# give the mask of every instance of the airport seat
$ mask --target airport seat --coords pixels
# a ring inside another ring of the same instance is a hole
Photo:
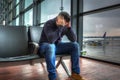
[[[29,27],[29,31],[30,39],[29,38],[30,42],[30,43],[35,45],[33,53],[34,52],[36,55],[38,51],[38,48],[41,46],[38,45],[41,34],[42,30],[42,27],[37,26],[39,27],[35,26],[33,27]],[[65,55],[56,55],[58,59],[59,58],[58,62],[56,66],[57,69],[60,64],[61,64],[69,77],[70,75],[69,69],[68,71],[66,64],[65,66],[65,64],[63,60],[63,57],[70,56],[67,54],[63,54]],[[40,55],[41,58],[43,58],[43,55]],[[33,64],[34,64],[34,63],[33,62]]]
[[[22,62],[23,64],[23,61],[27,61],[31,64],[34,64],[34,60],[39,60],[39,62],[42,62],[44,58],[42,55],[39,55],[38,57],[37,51],[39,47],[38,43],[39,41],[42,28],[40,27],[35,27],[37,26],[26,28],[28,27],[22,26],[0,26],[0,68],[5,62],[5,64],[10,62],[18,62],[16,63]],[[60,58],[56,66],[57,68],[61,63],[63,67],[64,68],[68,75],[69,76],[70,76],[69,72],[63,60],[63,57],[65,56],[69,56],[65,54],[65,55],[57,55],[58,58]],[[14,65],[14,63],[13,64],[11,63],[10,65]]]
[[[20,27],[16,26],[0,26],[0,62],[8,62],[21,61],[30,60],[39,58],[39,56],[31,53],[29,53],[28,40],[27,28],[24,26],[18,26]]]

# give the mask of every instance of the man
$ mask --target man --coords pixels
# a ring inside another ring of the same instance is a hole
[[[49,80],[55,80],[57,79],[56,70],[55,61],[57,53],[58,54],[62,54],[60,55],[67,53],[69,53],[71,56],[72,69],[72,73],[71,78],[74,78],[76,80],[83,80],[81,76],[78,74],[80,74],[79,59],[79,54],[80,54],[79,50],[79,46],[76,41],[76,36],[72,29],[70,25],[70,15],[66,12],[60,12],[56,18],[52,19],[47,21],[44,26],[43,29],[41,36],[40,42],[39,43],[40,47],[39,50],[41,54],[44,54],[47,66],[47,70],[49,73],[48,78],[49,76]],[[61,39],[65,34],[71,42],[69,42],[65,43],[61,42]]]

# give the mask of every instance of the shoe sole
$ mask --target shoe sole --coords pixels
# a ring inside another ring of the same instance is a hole
[[[73,80],[77,80],[79,79],[75,79],[71,77],[69,78]]]
[[[78,80],[80,79],[75,79],[71,77],[70,78],[70,79],[74,80]],[[83,80],[85,80],[84,78]]]

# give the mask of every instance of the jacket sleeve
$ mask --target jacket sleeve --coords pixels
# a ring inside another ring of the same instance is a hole
[[[51,24],[53,23],[47,22],[46,22],[44,26],[43,30],[46,36],[49,43],[55,43],[55,42],[59,37],[59,33],[58,29],[54,29],[54,27],[52,26],[55,26]]]
[[[73,42],[77,41],[77,37],[75,33],[73,32],[72,28],[66,28],[65,34],[69,40]]]

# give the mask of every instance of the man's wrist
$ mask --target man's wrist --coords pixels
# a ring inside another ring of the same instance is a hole
[[[67,29],[71,29],[71,27],[67,27]]]

